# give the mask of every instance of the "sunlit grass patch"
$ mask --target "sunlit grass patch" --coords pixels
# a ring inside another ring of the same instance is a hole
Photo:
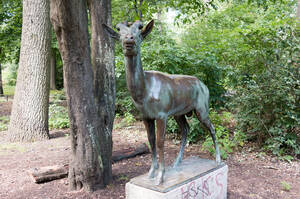
[[[0,147],[0,155],[3,154],[5,154],[9,152],[13,152],[15,151],[23,153],[26,152],[26,148],[20,144],[18,143],[3,143],[5,144],[1,144]]]

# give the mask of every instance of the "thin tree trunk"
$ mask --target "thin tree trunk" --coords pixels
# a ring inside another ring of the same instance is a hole
[[[90,53],[88,29],[88,20],[85,0],[78,0],[74,1],[68,0],[51,0],[51,19],[58,42],[63,61],[64,71],[64,86],[66,90],[70,122],[72,158],[69,167],[69,184],[71,190],[79,189],[83,188],[89,192],[100,186],[101,187],[105,186],[104,173],[104,165],[106,160],[104,146],[106,146],[106,137],[110,136],[102,123],[103,122],[97,113],[97,107],[94,96],[93,75],[92,67],[90,57]]]
[[[134,0],[134,7],[135,11],[138,16],[140,21],[143,21],[143,17],[142,13],[141,8],[143,1],[144,0],[139,0],[139,4],[138,6],[137,0]]]
[[[97,106],[98,114],[100,118],[100,122],[105,130],[106,137],[102,137],[102,139],[105,139],[105,146],[102,146],[104,151],[103,152],[104,156],[102,156],[103,164],[104,168],[104,183],[109,184],[112,178],[112,167],[111,169],[112,162],[111,158],[112,150],[112,134],[113,124],[115,113],[115,97],[114,52],[114,47],[112,39],[103,31],[102,24],[104,23],[111,26],[112,22],[111,11],[111,0],[89,0],[88,2],[90,11],[91,27],[91,41],[92,63],[94,71],[94,79],[96,106]]]
[[[300,21],[300,0],[298,0],[297,12],[297,16]]]
[[[0,94],[3,95],[4,94],[3,90],[2,77],[2,71],[1,62],[0,64]]]
[[[52,90],[56,90],[56,58],[55,51],[53,48],[51,51],[50,66],[50,89]]]
[[[20,57],[17,81],[9,128],[10,138],[13,141],[35,141],[49,138],[48,127],[48,116],[49,94],[49,80],[50,46],[51,36],[50,31],[49,4],[49,0],[23,0],[23,18]]]
[[[159,32],[162,32],[162,24],[161,17],[162,11],[160,8],[157,13],[157,23],[158,21],[157,25],[158,23],[158,28]]]
[[[140,21],[143,21],[143,17],[142,10],[141,11],[142,7],[141,9],[143,1],[144,0],[139,0],[139,13],[138,11]]]

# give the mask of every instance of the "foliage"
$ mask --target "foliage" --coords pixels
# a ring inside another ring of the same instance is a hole
[[[112,0],[112,2],[113,24],[117,24],[121,21],[134,21],[139,20],[143,21],[145,20],[149,20],[154,16],[152,15],[156,13],[160,10],[164,9],[168,5],[167,1],[145,0]]]
[[[231,113],[225,112],[221,113],[223,114],[217,114],[217,112],[212,111],[210,115],[211,120],[214,125],[216,133],[216,136],[218,143],[222,159],[226,159],[229,153],[231,153],[236,149],[243,146],[246,141],[246,135],[240,131],[238,131],[230,132],[228,128],[225,127],[225,124],[230,122],[228,121],[232,119],[232,117]],[[208,150],[210,153],[215,154],[214,145],[212,139],[210,135],[205,136],[205,140],[202,145],[203,150]]]
[[[68,112],[67,108],[63,106],[63,102],[64,103],[66,99],[64,94],[64,90],[56,90],[50,92],[50,96],[49,113],[49,128],[52,129],[58,129],[69,128],[69,123]]]
[[[272,36],[252,34],[253,40],[259,37],[264,40],[268,39],[272,41],[271,49],[273,50],[274,56],[267,56],[264,70],[260,73],[254,75],[248,80],[238,87],[236,96],[233,101],[233,106],[237,108],[237,115],[238,126],[242,131],[250,133],[253,137],[261,142],[266,144],[266,148],[271,150],[275,155],[294,154],[300,154],[300,132],[299,128],[300,124],[300,108],[299,104],[300,100],[300,75],[299,62],[300,44],[299,39],[300,34],[299,27],[296,27],[296,23],[286,23],[278,27],[270,27],[269,32],[273,33]]]
[[[210,116],[211,121],[214,126],[216,131],[216,135],[222,158],[226,159],[229,153],[231,153],[236,149],[243,146],[246,141],[246,135],[240,131],[236,131],[232,132],[226,127],[230,122],[233,118],[233,115],[229,112],[224,111],[220,114],[214,111],[211,111]],[[190,131],[187,138],[187,143],[197,143],[203,141],[202,145],[202,149],[208,151],[212,154],[215,154],[214,145],[211,136],[208,132],[206,128],[199,122],[199,120],[194,117],[188,120],[190,128]],[[178,139],[179,137],[178,126],[175,120],[173,118],[168,120],[167,128],[167,132],[171,134],[172,137]]]
[[[5,65],[6,67],[5,73],[3,73],[3,79],[6,85],[10,86],[14,86],[16,85],[17,75],[18,65],[14,63],[9,63]]]
[[[53,103],[60,103],[65,100],[66,100],[65,93],[66,92],[62,89],[63,90],[51,90],[50,93],[50,101]]]
[[[246,3],[239,4],[229,3],[223,5],[223,10],[216,12],[210,12],[205,16],[196,21],[194,25],[187,26],[188,30],[182,37],[182,44],[202,52],[208,52],[216,57],[218,63],[225,66],[226,76],[224,80],[228,86],[233,87],[237,84],[251,78],[252,75],[262,71],[265,67],[266,62],[271,59],[274,59],[275,53],[273,46],[277,44],[271,39],[276,33],[274,30],[286,23],[290,23],[291,19],[290,15],[294,7],[294,3],[290,1],[283,1],[274,5],[270,4],[268,10],[252,4],[250,5]]]
[[[58,129],[69,128],[69,123],[68,112],[66,108],[62,106],[60,106],[56,104],[50,104],[49,107],[49,129]]]
[[[18,56],[20,48],[21,31],[22,23],[22,1],[20,0],[2,0],[0,3],[0,39],[1,37],[0,44],[0,62],[16,60],[16,64],[18,61]]]
[[[257,141],[277,155],[284,157],[289,157],[284,154],[299,154],[300,150],[299,137],[299,116],[300,112],[299,107],[299,45],[299,25],[297,28],[294,16],[295,5],[295,1],[282,1],[275,3],[266,2],[262,8],[256,4],[240,3],[230,3],[224,4],[223,9],[217,12],[208,12],[205,17],[202,17],[192,25],[187,26],[188,30],[182,37],[182,44],[201,52],[206,52],[215,56],[217,63],[224,67],[224,77],[223,81],[224,85],[231,93],[233,102],[231,107],[234,112],[236,112],[237,126],[241,132],[247,132],[247,137],[253,141]]]
[[[14,94],[15,86],[4,85],[3,90],[4,88],[4,95],[13,96]]]
[[[8,129],[9,119],[9,117],[7,116],[1,116],[0,119],[0,131],[4,131]]]

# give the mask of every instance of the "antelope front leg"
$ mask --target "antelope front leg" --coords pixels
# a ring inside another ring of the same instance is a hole
[[[158,149],[159,157],[159,165],[158,174],[156,178],[156,185],[160,185],[163,181],[165,171],[164,156],[164,143],[165,137],[166,121],[168,120],[164,119],[157,119],[156,123],[157,125],[157,139],[156,141]]]
[[[154,120],[150,119],[144,119],[144,124],[146,128],[148,137],[148,140],[150,144],[152,155],[152,162],[151,167],[149,171],[148,176],[150,178],[154,178],[155,172],[158,167],[157,158],[156,150],[155,139],[155,125]]]

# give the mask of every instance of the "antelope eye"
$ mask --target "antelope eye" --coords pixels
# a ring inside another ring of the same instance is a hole
[[[115,28],[119,31],[120,31],[120,28],[119,27]]]
[[[140,29],[144,28],[143,27],[143,25],[141,24],[137,27]]]

